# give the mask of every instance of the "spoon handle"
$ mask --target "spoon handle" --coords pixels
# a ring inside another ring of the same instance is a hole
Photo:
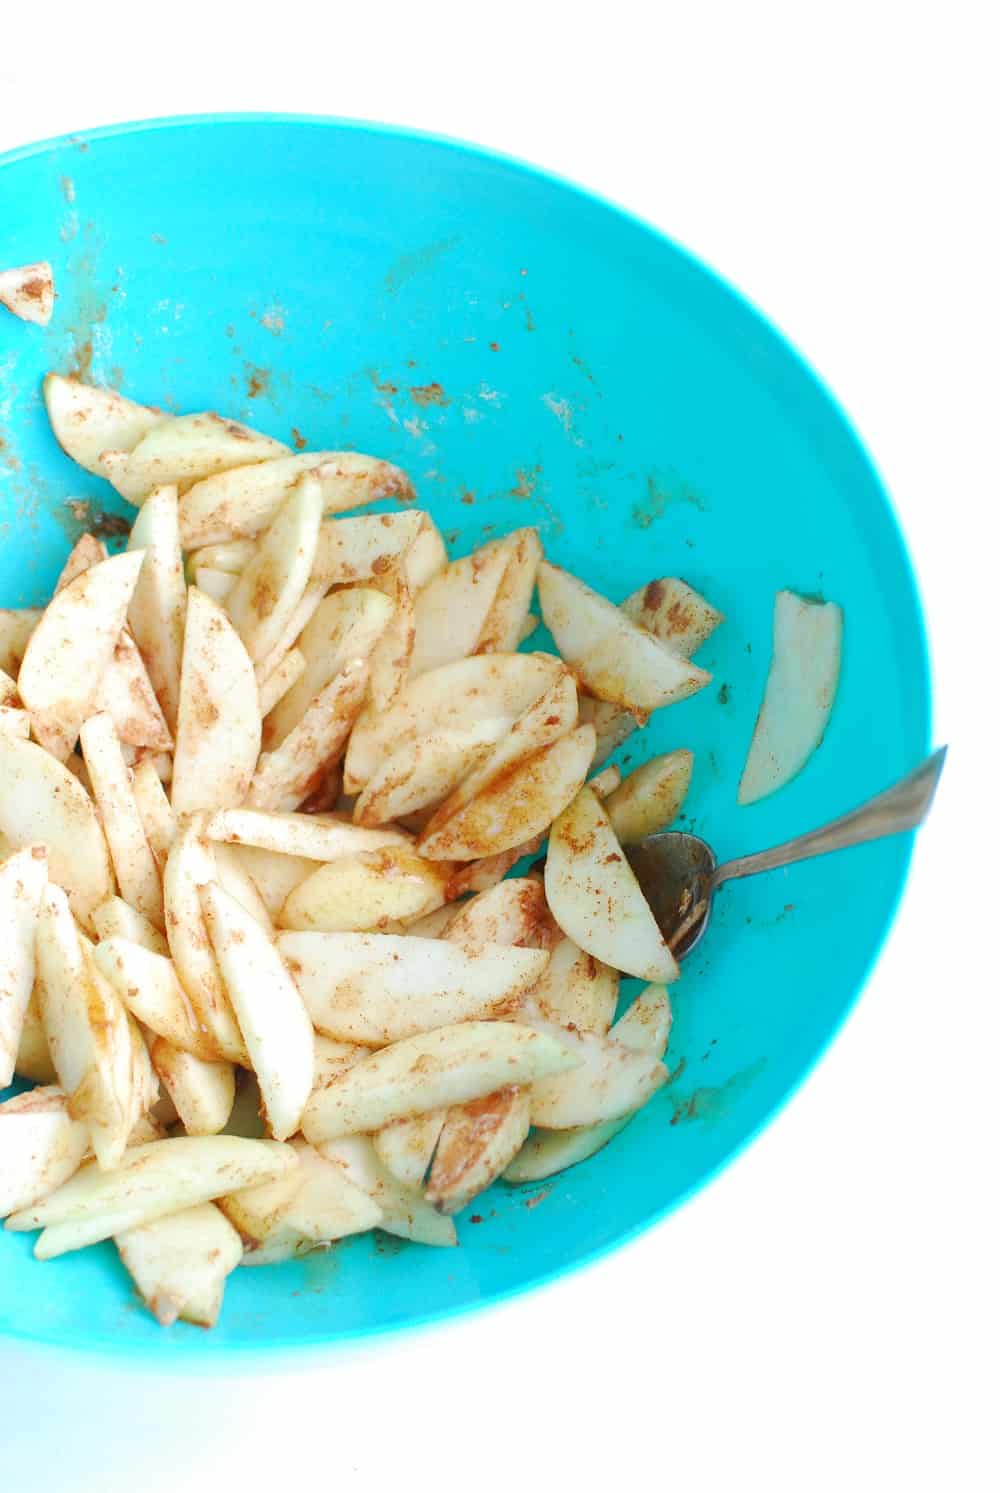
[[[943,747],[895,784],[853,810],[829,823],[782,844],[755,854],[736,858],[718,866],[713,877],[713,886],[730,879],[744,877],[915,828],[923,822],[930,808],[948,749]]]

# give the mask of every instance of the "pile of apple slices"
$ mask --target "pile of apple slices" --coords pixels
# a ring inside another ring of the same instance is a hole
[[[67,453],[140,507],[125,552],[112,556],[90,535],[77,542],[46,608],[0,615],[0,1088],[16,1075],[39,1085],[0,1104],[0,1208],[10,1230],[36,1230],[39,1260],[110,1238],[158,1320],[214,1323],[233,1267],[281,1261],[376,1227],[434,1246],[456,1243],[453,1216],[495,1180],[539,1179],[594,1154],[663,1084],[675,965],[621,848],[674,818],[688,788],[692,754],[676,750],[630,775],[592,769],[650,712],[699,690],[710,677],[689,658],[721,618],[680,580],[655,580],[618,608],[545,559],[536,532],[523,528],[455,561],[400,470],[355,452],[300,453],[214,414],[175,417],[53,374],[44,388],[53,431]],[[535,591],[559,654],[516,651],[532,630]],[[548,837],[545,871],[507,876]],[[618,1016],[619,974],[648,983]],[[336,516],[388,496],[408,504],[397,511]]]

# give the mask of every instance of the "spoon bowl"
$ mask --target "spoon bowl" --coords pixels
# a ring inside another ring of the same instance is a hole
[[[761,852],[719,864],[708,842],[688,832],[664,832],[647,836],[624,850],[668,946],[678,961],[689,954],[704,934],[711,912],[714,892],[722,882],[778,868],[919,827],[930,810],[948,749],[943,746],[889,788],[825,825]]]

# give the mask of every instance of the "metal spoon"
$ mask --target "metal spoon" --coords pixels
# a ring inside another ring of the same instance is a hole
[[[948,748],[943,747],[891,787],[830,823],[770,849],[718,865],[711,847],[701,837],[681,831],[653,834],[624,849],[668,945],[678,960],[689,954],[702,937],[709,919],[714,892],[726,880],[745,877],[915,828],[923,822],[931,806]]]

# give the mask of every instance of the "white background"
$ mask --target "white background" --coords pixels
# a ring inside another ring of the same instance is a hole
[[[418,125],[501,147],[563,172],[652,218],[742,287],[803,348],[855,417],[898,502],[924,589],[935,653],[938,736],[953,752],[894,935],[860,1007],[819,1072],[749,1153],[667,1223],[613,1258],[545,1291],[464,1323],[308,1368],[222,1380],[125,1377],[104,1363],[0,1345],[3,1486],[41,1475],[50,1489],[200,1489],[219,1479],[244,1490],[303,1483],[379,1489],[420,1472],[434,1488],[675,1486],[692,1489],[996,1489],[1000,1473],[986,1413],[996,1406],[997,1232],[991,1213],[997,1178],[996,737],[996,554],[998,375],[997,88],[986,4],[652,4],[435,4],[306,7],[288,0],[271,10],[174,3],[162,9],[96,2],[0,26],[0,149],[88,125],[177,112],[255,108],[338,113]]]

